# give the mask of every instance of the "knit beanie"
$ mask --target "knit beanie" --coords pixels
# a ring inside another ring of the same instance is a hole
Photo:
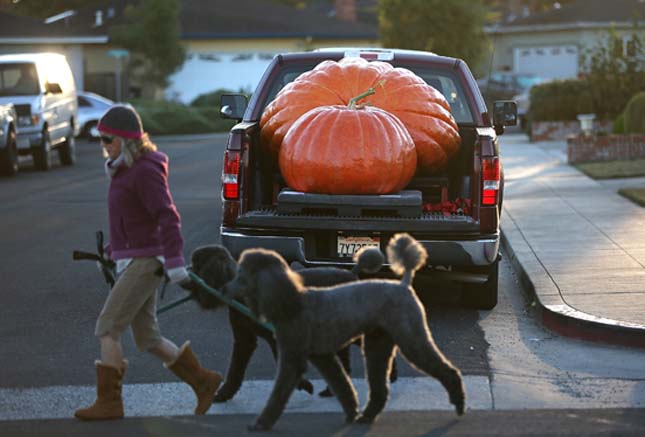
[[[124,105],[118,104],[111,107],[106,111],[98,122],[97,129],[102,132],[128,139],[138,139],[143,137],[144,133],[141,118],[133,107],[129,105]]]

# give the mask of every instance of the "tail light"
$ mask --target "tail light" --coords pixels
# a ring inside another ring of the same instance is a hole
[[[240,152],[233,150],[226,150],[224,157],[223,171],[222,178],[223,196],[225,200],[237,200],[239,197],[239,183],[240,161]]]
[[[497,205],[499,196],[500,182],[500,165],[498,157],[482,158],[482,205],[489,206]]]

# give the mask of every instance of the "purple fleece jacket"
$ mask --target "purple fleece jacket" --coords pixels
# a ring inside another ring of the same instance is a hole
[[[108,195],[110,242],[107,252],[112,260],[128,258],[156,256],[163,255],[166,269],[185,266],[180,218],[169,190],[167,181],[168,167],[168,157],[160,152],[147,152],[136,160],[130,168],[122,165],[112,177]]]

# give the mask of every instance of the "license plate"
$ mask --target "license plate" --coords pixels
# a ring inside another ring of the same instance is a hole
[[[363,247],[373,247],[380,248],[380,237],[376,236],[354,236],[338,235],[337,244],[337,253],[339,257],[352,257],[357,251]]]

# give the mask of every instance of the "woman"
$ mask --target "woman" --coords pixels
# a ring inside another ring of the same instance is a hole
[[[163,265],[172,283],[186,284],[190,282],[184,261],[180,219],[169,190],[167,181],[168,159],[166,155],[157,151],[144,132],[140,117],[130,105],[113,105],[101,118],[97,127],[101,135],[101,141],[108,158],[104,167],[110,180],[108,199],[110,238],[106,253],[116,262],[118,280],[109,294],[96,324],[95,336],[99,337],[101,360],[96,362],[97,382],[97,398],[93,405],[76,411],[75,417],[85,420],[96,420],[122,418],[124,414],[121,393],[121,385],[127,362],[124,358],[120,338],[124,331],[130,326],[138,349],[149,352],[161,359],[167,368],[192,387],[197,397],[196,414],[205,414],[223,377],[219,373],[202,368],[188,341],[180,348],[160,334],[156,316],[156,291],[162,278],[160,272]]]

